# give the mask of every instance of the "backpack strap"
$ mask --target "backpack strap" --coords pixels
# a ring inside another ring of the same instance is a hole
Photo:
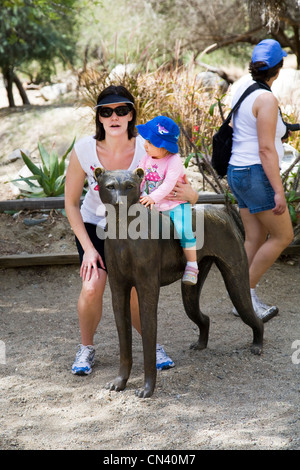
[[[256,81],[256,82],[251,85],[246,89],[232,109],[224,122],[228,122],[229,123],[234,112],[236,112],[239,107],[244,99],[250,94],[256,90],[259,89],[265,89],[269,91],[271,91],[270,87],[265,83]]]

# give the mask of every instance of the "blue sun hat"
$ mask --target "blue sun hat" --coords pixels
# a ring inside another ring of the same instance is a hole
[[[158,116],[144,124],[136,126],[140,135],[146,140],[150,141],[151,144],[158,148],[164,148],[171,153],[178,153],[178,146],[177,142],[180,134],[180,130],[177,124],[171,119],[165,116]]]
[[[287,53],[282,49],[280,44],[278,41],[271,39],[263,40],[254,47],[252,55],[252,63],[259,62],[263,62],[267,65],[260,67],[259,71],[260,70],[266,70],[273,67],[279,63],[283,58],[287,56]]]

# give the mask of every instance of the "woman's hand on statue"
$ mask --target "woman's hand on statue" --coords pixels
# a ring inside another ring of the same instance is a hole
[[[198,198],[198,194],[192,187],[189,181],[188,180],[186,175],[184,175],[184,183],[178,181],[170,193],[166,198],[167,199],[173,201],[187,201],[191,203],[191,204],[195,204],[197,202]]]

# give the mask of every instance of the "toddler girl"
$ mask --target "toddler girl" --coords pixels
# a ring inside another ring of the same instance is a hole
[[[186,258],[187,263],[183,277],[182,282],[186,284],[193,285],[197,283],[198,268],[196,250],[196,241],[193,234],[192,227],[192,216],[191,207],[189,203],[185,201],[171,201],[166,198],[175,185],[178,180],[183,180],[184,172],[184,167],[178,152],[178,141],[180,130],[176,123],[171,119],[164,116],[158,116],[143,125],[138,125],[137,128],[140,134],[145,140],[145,145],[146,154],[139,163],[139,167],[143,168],[145,175],[141,188],[142,194],[139,201],[146,206],[154,204],[156,208],[164,214],[170,216],[173,222]]]

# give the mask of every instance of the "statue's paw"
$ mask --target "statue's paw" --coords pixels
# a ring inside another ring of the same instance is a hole
[[[262,353],[262,349],[263,351],[262,345],[256,344],[252,344],[251,349],[250,349],[252,354],[259,355],[263,354]]]
[[[106,388],[110,390],[111,391],[122,391],[125,389],[127,380],[120,377],[116,377],[113,381],[107,384]]]
[[[201,350],[206,349],[207,345],[206,341],[205,343],[203,342],[198,341],[194,343],[193,342],[190,346],[190,349],[195,350]]]
[[[137,390],[136,390],[135,394],[140,398],[148,398],[152,396],[154,391],[154,386],[147,386],[147,385],[143,388],[145,389]]]

